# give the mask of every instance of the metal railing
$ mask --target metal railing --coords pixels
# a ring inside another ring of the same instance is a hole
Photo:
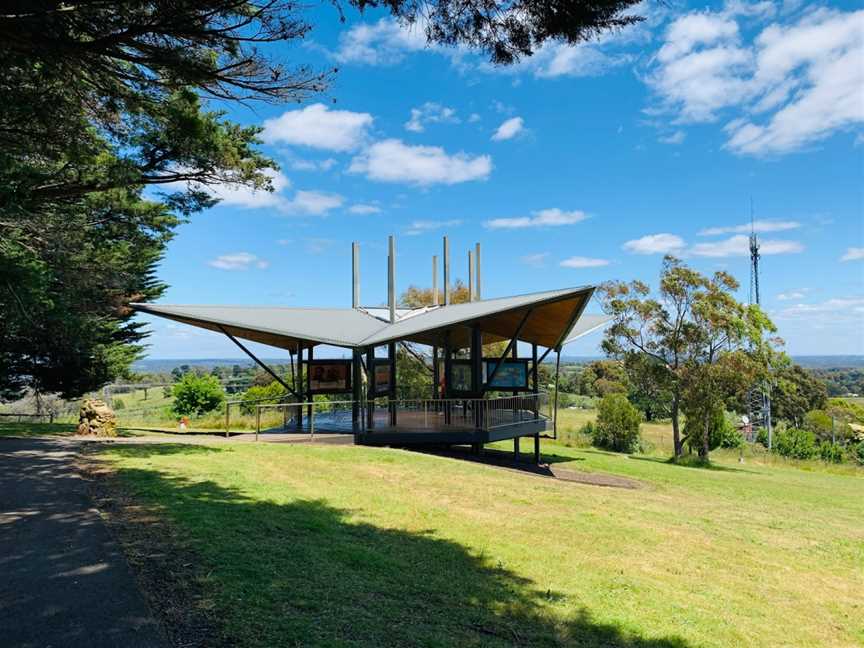
[[[317,401],[259,404],[255,406],[256,423],[255,428],[255,438],[257,442],[261,430],[262,416],[271,411],[280,412],[282,421],[281,428],[287,432],[293,428],[299,431],[307,429],[312,440],[316,432],[316,416],[321,421],[322,416],[326,416],[324,426],[327,431],[353,433],[353,413],[355,404],[354,400],[334,401]]]
[[[520,424],[526,422],[551,419],[550,400],[545,392],[534,394],[528,394],[487,399],[483,401],[484,412],[483,417],[484,429],[488,430]]]
[[[263,429],[279,427],[286,431],[308,432],[312,440],[317,432],[350,433],[365,432],[374,433],[375,429],[425,431],[450,430],[487,431],[534,421],[551,420],[550,400],[546,392],[494,398],[404,399],[375,398],[370,401],[317,401],[255,404],[255,434],[256,440]],[[274,412],[282,415],[271,416]]]

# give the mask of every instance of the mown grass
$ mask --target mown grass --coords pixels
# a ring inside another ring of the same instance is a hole
[[[101,455],[116,468],[119,481],[141,501],[158,507],[200,558],[198,570],[207,603],[215,606],[229,643],[244,646],[301,645],[449,646],[548,645],[652,647],[719,646],[850,646],[864,642],[864,481],[860,476],[721,461],[712,469],[672,465],[659,456],[626,456],[544,442],[545,459],[572,469],[623,475],[644,483],[639,490],[622,490],[567,483],[461,461],[391,449],[316,445],[112,446]]]
[[[76,426],[71,423],[45,423],[19,422],[10,420],[0,421],[0,436],[15,437],[61,436],[69,436],[74,434],[76,430]]]

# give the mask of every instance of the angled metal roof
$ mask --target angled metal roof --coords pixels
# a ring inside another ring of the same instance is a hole
[[[360,346],[364,340],[389,324],[360,310],[352,309],[300,308],[240,306],[186,305],[158,305],[138,303],[132,305],[136,310],[222,333],[224,328],[234,336],[288,349],[295,349],[298,343],[304,347],[320,344],[348,347]]]
[[[444,331],[451,331],[451,343],[456,347],[464,345],[469,325],[477,324],[483,332],[485,341],[510,338],[525,319],[518,339],[546,346],[555,346],[572,337],[575,325],[595,289],[591,285],[473,302],[400,311],[396,323],[387,322],[376,309],[344,309],[174,305],[131,304],[136,310],[282,348],[293,349],[321,344],[352,348],[375,346],[395,341],[407,340],[440,345]]]
[[[485,332],[506,340],[516,327],[507,325],[514,317],[501,318],[500,326],[494,326],[495,316],[523,312],[530,308],[552,303],[568,300],[578,301],[583,308],[593,291],[593,286],[582,287],[540,292],[508,297],[455,304],[430,310],[422,315],[403,319],[388,325],[365,340],[365,345],[376,345],[399,340],[413,340],[421,342],[430,340],[436,331],[441,331],[459,325],[468,325],[477,322]],[[573,326],[571,320],[560,324],[565,327]],[[558,335],[563,336],[568,330],[559,330]],[[532,340],[521,335],[520,339]],[[542,344],[547,347],[553,344]]]
[[[576,323],[564,342],[562,346],[566,345],[582,337],[605,327],[608,323],[612,321],[612,317],[607,315],[599,314],[583,314]]]

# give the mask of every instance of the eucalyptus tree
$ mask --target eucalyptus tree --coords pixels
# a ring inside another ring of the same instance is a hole
[[[630,359],[629,367],[651,372],[646,378],[657,383],[658,390],[667,390],[671,395],[670,411],[675,455],[681,457],[685,441],[699,448],[700,455],[707,459],[711,422],[717,419],[716,413],[767,372],[778,341],[770,337],[777,329],[758,306],[741,304],[734,295],[739,283],[730,275],[722,271],[707,277],[668,255],[663,262],[658,292],[654,295],[644,282],[610,282],[602,288],[603,309],[614,318],[603,340],[603,348],[610,356]],[[682,411],[691,422],[686,435],[682,435],[681,420]],[[632,362],[637,355],[643,362]]]

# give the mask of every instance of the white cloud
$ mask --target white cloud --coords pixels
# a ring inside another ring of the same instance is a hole
[[[697,256],[720,258],[734,256],[749,256],[749,237],[745,235],[736,235],[718,242],[697,244],[690,248],[690,253]],[[782,240],[762,240],[760,244],[760,252],[764,255],[770,255],[802,252],[804,248],[802,244],[796,241]]]
[[[573,45],[549,41],[540,46],[533,54],[510,66],[493,65],[482,55],[463,46],[449,47],[428,43],[425,34],[427,22],[420,20],[413,25],[402,25],[393,18],[384,18],[374,23],[362,23],[352,27],[340,37],[337,49],[329,55],[341,63],[389,66],[400,63],[407,55],[421,51],[432,52],[445,57],[460,71],[474,71],[493,74],[531,74],[538,78],[579,77],[599,75],[614,67],[633,61],[635,56],[620,49],[634,42],[643,42],[651,36],[649,30],[642,25],[601,35],[592,42]],[[663,12],[660,10],[652,10],[652,17]]]
[[[263,173],[270,177],[273,191],[255,190],[247,186],[227,184],[206,186],[195,184],[194,188],[206,191],[220,200],[220,204],[252,209],[257,208],[278,208],[285,199],[281,192],[290,187],[291,181],[281,172],[266,168]]]
[[[588,268],[601,267],[609,265],[610,261],[605,259],[584,257],[580,256],[574,256],[560,262],[560,266],[570,268]]]
[[[846,253],[842,256],[840,260],[844,262],[859,260],[864,259],[864,247],[851,247],[847,249]]]
[[[344,202],[344,198],[337,194],[315,191],[301,191],[296,192],[295,197],[280,207],[280,210],[291,213],[299,213],[311,215],[322,215],[333,209],[340,207]]]
[[[194,188],[205,191],[220,199],[220,204],[250,209],[273,209],[283,214],[322,215],[344,204],[344,198],[338,194],[309,190],[297,190],[290,199],[285,192],[291,185],[290,181],[280,172],[266,169],[265,173],[270,176],[274,191],[254,190],[245,186],[228,184],[209,186],[193,184]]]
[[[742,224],[731,226],[724,226],[707,228],[699,231],[699,236],[715,236],[730,233],[734,234],[751,232],[751,230],[760,233],[784,231],[800,228],[802,223],[796,221],[768,220],[756,220],[751,223]]]
[[[631,253],[647,255],[648,254],[669,254],[680,252],[686,245],[684,240],[679,236],[667,233],[659,233],[661,234],[647,235],[637,239],[624,242],[623,249]]]
[[[686,137],[686,133],[682,130],[678,130],[673,133],[669,135],[659,137],[658,140],[662,143],[666,144],[677,145],[683,143]]]
[[[336,60],[343,63],[374,65],[394,65],[402,61],[407,53],[435,48],[427,46],[425,33],[425,22],[419,21],[410,26],[404,26],[392,18],[382,18],[374,24],[360,23],[353,26],[346,32],[340,35],[338,48],[333,55]]]
[[[545,267],[549,255],[548,251],[543,253],[539,253],[527,255],[520,257],[520,262],[526,265],[537,268]]]
[[[408,235],[416,235],[449,227],[453,227],[461,225],[463,221],[456,219],[452,219],[450,220],[416,220],[411,223],[405,233]]]
[[[598,76],[615,67],[631,62],[634,58],[628,54],[607,54],[597,45],[584,43],[573,45],[550,41],[545,44],[530,58],[524,60],[523,65],[533,71],[534,76],[538,78],[575,77]]]
[[[724,128],[728,136],[726,148],[738,154],[758,155],[781,154],[799,149],[864,121],[864,104],[860,91],[864,84],[864,11],[846,12],[823,8],[807,11],[790,22],[775,22],[763,28],[749,42],[740,28],[738,15],[743,13],[762,21],[773,13],[773,7],[765,2],[752,5],[734,3],[717,12],[699,11],[689,13],[672,22],[665,34],[664,43],[652,61],[654,66],[647,80],[661,103],[652,113],[672,113],[678,123],[711,122],[736,111]]]
[[[502,141],[511,139],[523,131],[524,127],[524,120],[520,117],[514,117],[509,119],[508,119],[501,124],[491,138],[494,141]]]
[[[343,152],[357,149],[362,145],[373,122],[373,115],[343,110],[330,110],[325,104],[315,103],[302,109],[287,111],[277,118],[265,120],[262,138],[267,143],[282,143]]]
[[[806,298],[806,294],[810,291],[807,289],[798,289],[779,294],[776,296],[777,300],[782,301],[789,301],[794,300]]]
[[[570,211],[565,211],[558,208],[550,208],[532,212],[532,216],[492,219],[484,222],[485,227],[491,229],[517,229],[539,227],[548,227],[570,225],[586,220],[587,216],[584,212],[578,210]]]
[[[336,165],[337,161],[333,158],[329,158],[322,160],[310,160],[294,157],[289,160],[288,163],[292,170],[303,171],[328,171]]]
[[[492,160],[488,155],[470,156],[463,152],[448,154],[441,147],[408,145],[397,139],[387,139],[372,144],[362,153],[352,159],[348,172],[365,174],[368,179],[386,182],[401,182],[426,186],[434,184],[454,184],[469,181],[486,179],[492,171]]]
[[[825,301],[811,304],[798,303],[778,311],[774,316],[778,319],[803,319],[821,321],[829,320],[834,322],[853,319],[858,320],[864,320],[864,297],[857,296],[853,297],[832,298]]]
[[[477,113],[471,113],[468,118],[468,122],[471,123],[476,123],[480,121],[481,121],[481,116]]]
[[[349,213],[360,215],[376,214],[382,212],[381,208],[373,205],[363,204],[355,204],[348,209]]]
[[[440,104],[435,102],[427,102],[418,108],[411,109],[411,115],[409,121],[405,123],[404,127],[408,130],[414,132],[424,132],[426,124],[433,123],[449,123],[454,124],[460,122],[455,109]]]
[[[269,262],[253,254],[246,252],[237,252],[219,256],[207,263],[212,267],[228,271],[243,270],[247,270],[251,268],[265,269],[269,266]]]

